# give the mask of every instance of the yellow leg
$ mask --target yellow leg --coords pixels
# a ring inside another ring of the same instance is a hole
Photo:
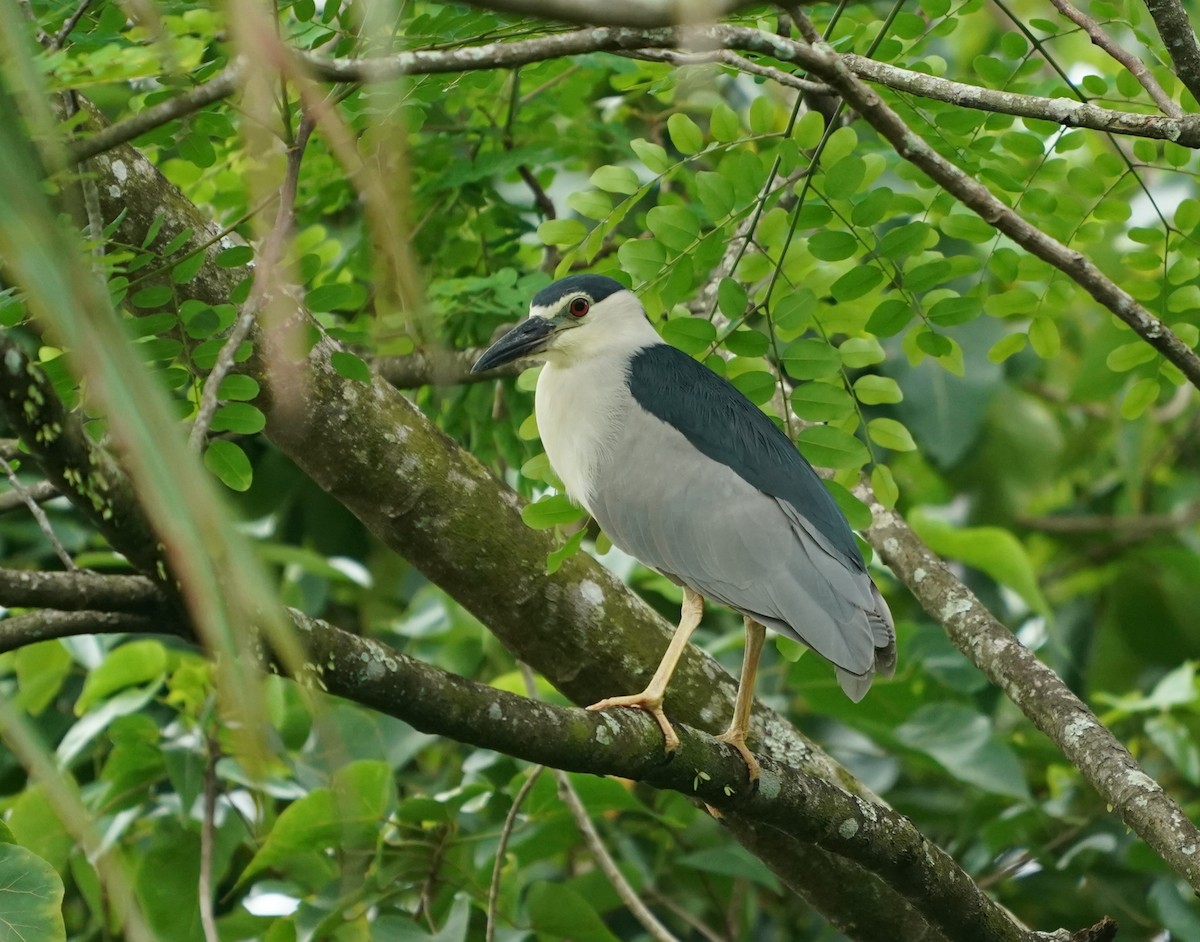
[[[743,665],[736,697],[733,719],[727,731],[716,738],[734,748],[746,763],[751,785],[758,780],[761,770],[759,763],[747,747],[745,742],[752,710],[757,669],[765,637],[765,627],[746,616],[745,620],[746,640]]]
[[[680,741],[662,709],[666,688],[693,632],[700,622],[703,611],[703,597],[685,586],[680,622],[656,671],[648,685],[641,693],[607,698],[591,705],[586,709],[594,711],[622,706],[644,710],[654,717],[663,732],[666,750],[669,754],[679,747]]]

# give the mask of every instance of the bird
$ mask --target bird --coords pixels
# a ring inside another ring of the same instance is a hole
[[[767,628],[802,643],[832,663],[842,690],[856,703],[866,695],[874,675],[892,676],[896,660],[894,620],[868,570],[849,524],[816,472],[780,427],[726,379],[661,338],[636,295],[619,281],[604,275],[574,274],[555,281],[532,296],[528,317],[489,346],[471,368],[477,374],[521,358],[544,361],[535,390],[536,422],[549,462],[571,498],[595,519],[614,545],[683,587],[680,622],[653,677],[641,693],[609,697],[587,707],[593,711],[628,706],[648,712],[660,726],[668,754],[681,744],[663,709],[666,687],[702,615],[705,598],[718,602],[743,615],[747,641],[731,723],[719,739],[741,754],[753,784],[762,768],[746,744],[759,659]]]

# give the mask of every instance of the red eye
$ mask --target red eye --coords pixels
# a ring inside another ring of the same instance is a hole
[[[580,318],[586,315],[590,308],[590,303],[586,298],[580,297],[575,297],[569,304],[568,309],[570,314],[575,317]]]

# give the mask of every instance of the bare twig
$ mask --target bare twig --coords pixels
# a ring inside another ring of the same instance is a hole
[[[91,4],[91,0],[80,0],[75,10],[67,18],[58,32],[50,42],[50,48],[55,50],[61,49],[79,21]]]
[[[311,53],[296,53],[313,75],[327,81],[371,83],[390,80],[401,76],[505,68],[596,51],[623,51],[649,58],[655,46],[673,45],[677,38],[671,30],[651,32],[610,28],[599,28],[522,40],[442,50],[419,50],[371,59],[331,59]],[[1061,125],[1171,141],[1190,147],[1200,147],[1200,114],[1174,118],[1108,109],[1068,99],[1022,95],[972,86],[900,68],[849,53],[843,58],[848,68],[860,77],[920,96],[972,108],[1051,121]],[[71,161],[77,162],[108,150],[234,93],[247,71],[245,60],[238,60],[208,82],[99,131],[72,146]],[[738,56],[725,63],[804,90],[804,80]],[[718,53],[677,54],[683,62],[720,56]]]
[[[560,796],[568,808],[584,840],[601,870],[632,915],[656,942],[679,942],[672,932],[656,918],[622,874],[591,821],[590,816],[565,772],[555,768],[553,772]],[[520,662],[520,668],[528,697],[536,699],[536,683],[532,671],[526,663]]]
[[[1017,523],[1021,526],[1052,534],[1068,536],[1074,535],[1113,534],[1127,538],[1144,539],[1159,533],[1177,531],[1200,522],[1200,500],[1171,513],[1138,515],[1040,516],[1018,517]]]
[[[1181,0],[1146,0],[1146,5],[1175,68],[1176,74],[1195,99],[1200,100],[1200,44]]]
[[[132,140],[149,131],[194,112],[233,93],[241,79],[246,65],[238,60],[207,82],[187,92],[149,107],[130,118],[109,126],[78,142],[71,149],[70,158],[73,163],[77,163]]]
[[[38,481],[26,487],[24,493],[16,490],[0,493],[0,515],[21,506],[27,506],[27,500],[31,499],[40,504],[59,496],[60,492],[52,482],[46,481]]]
[[[508,843],[515,826],[517,815],[536,782],[545,768],[542,764],[533,768],[517,793],[507,814],[499,837],[489,890],[486,917],[485,942],[494,942],[500,884]]]
[[[1076,127],[1119,134],[1172,141],[1193,148],[1200,146],[1200,115],[1166,117],[1105,108],[1067,98],[1048,98],[979,87],[901,68],[854,54],[846,54],[843,59],[847,67],[862,79],[922,97],[980,110],[1048,121],[1070,128]]]
[[[553,770],[560,796],[568,808],[584,840],[600,868],[629,911],[655,942],[680,942],[677,938],[650,910],[620,871],[591,820],[589,814],[569,780],[568,774],[559,770]]]
[[[6,475],[13,490],[30,511],[42,532],[47,539],[66,570],[71,571],[76,569],[75,563],[55,533],[47,516],[36,499],[19,479],[8,461],[0,457],[0,467]]]
[[[201,448],[219,403],[219,387],[234,365],[239,348],[249,335],[273,283],[293,223],[300,168],[304,152],[314,127],[312,119],[305,113],[301,118],[295,140],[288,150],[285,177],[280,189],[276,220],[265,242],[255,271],[254,286],[233,327],[218,353],[212,369],[206,378],[196,417],[189,434],[189,445],[194,449]]]
[[[1182,118],[1184,113],[1180,106],[1170,98],[1139,57],[1122,48],[1102,29],[1097,21],[1077,8],[1068,0],[1051,0],[1052,4],[1066,17],[1083,29],[1093,43],[1133,74],[1162,112],[1173,118]]]
[[[198,902],[200,910],[200,920],[206,942],[221,942],[216,924],[214,908],[214,888],[212,882],[216,803],[218,787],[216,772],[219,750],[215,737],[205,736],[206,756],[203,789],[203,818],[201,824],[198,888]]]

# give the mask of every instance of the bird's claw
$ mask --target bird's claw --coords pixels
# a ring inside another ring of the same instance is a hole
[[[617,707],[626,707],[641,710],[651,715],[656,721],[663,733],[665,750],[670,757],[681,746],[681,741],[668,720],[662,708],[663,701],[661,697],[649,696],[644,692],[639,694],[610,697],[589,705],[586,709],[590,711],[599,711]]]
[[[746,766],[751,789],[756,787],[761,774],[761,765],[746,745],[744,733],[740,735],[731,730],[716,736],[716,740],[732,747],[742,758]]]

